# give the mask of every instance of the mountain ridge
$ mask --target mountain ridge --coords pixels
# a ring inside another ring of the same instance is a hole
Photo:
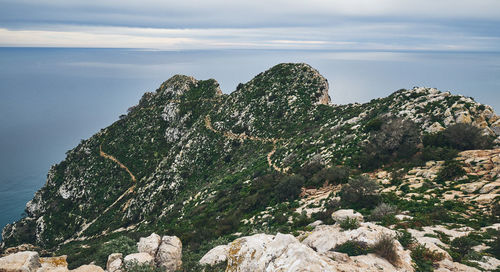
[[[418,135],[437,133],[455,124],[471,124],[500,143],[500,120],[491,107],[479,104],[472,99],[429,88],[417,88],[397,91],[385,98],[379,98],[363,104],[332,105],[328,93],[328,82],[318,71],[306,64],[279,64],[258,75],[229,94],[223,94],[216,80],[199,80],[185,75],[175,75],[165,82],[154,92],[144,94],[137,105],[130,108],[127,114],[108,127],[103,129],[68,152],[65,160],[50,169],[45,186],[37,192],[26,208],[27,217],[4,228],[2,246],[6,247],[28,242],[56,251],[69,250],[70,245],[114,235],[119,232],[142,234],[153,231],[177,235],[192,248],[198,248],[202,239],[211,240],[239,231],[251,231],[239,223],[266,207],[280,205],[280,201],[274,198],[258,203],[248,202],[255,190],[253,180],[265,174],[282,176],[293,175],[303,166],[315,161],[328,166],[339,165],[359,170],[363,147],[370,138],[371,122],[383,122],[384,118],[399,118],[413,122],[418,128]]]

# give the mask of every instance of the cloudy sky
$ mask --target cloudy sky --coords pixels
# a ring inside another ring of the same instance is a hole
[[[500,47],[500,0],[309,0],[305,1],[293,0],[241,1],[215,0],[207,1],[185,0],[180,1],[68,0],[0,0],[0,46],[86,47],[143,48],[175,50],[184,49],[317,49],[400,51],[453,51],[496,52]]]

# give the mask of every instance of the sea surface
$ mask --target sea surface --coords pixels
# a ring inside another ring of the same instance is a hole
[[[417,86],[435,87],[442,90],[474,97],[478,101],[500,109],[500,53],[455,52],[451,53],[437,52],[339,51],[232,50],[210,51],[163,51],[136,49],[22,48],[0,48],[0,228],[20,218],[26,203],[44,183],[47,172],[51,165],[65,159],[65,152],[93,134],[112,123],[131,106],[136,104],[144,92],[153,91],[164,81],[175,74],[188,74],[200,79],[216,78],[225,94],[233,91],[238,83],[247,81],[257,74],[278,63],[285,62],[307,62],[320,71],[329,81],[332,101],[337,104],[368,101],[374,98],[385,96],[399,89]]]

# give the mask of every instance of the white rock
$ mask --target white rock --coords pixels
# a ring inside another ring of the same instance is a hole
[[[359,229],[349,230],[343,230],[337,225],[320,225],[305,238],[302,243],[314,249],[319,253],[324,253],[333,250],[336,246],[344,243],[348,241],[355,240],[365,242],[369,246],[373,246],[380,238],[383,234],[395,237],[396,232],[390,229],[371,223],[361,223]],[[395,240],[395,248],[400,260],[401,266],[403,268],[411,271],[411,260],[410,253],[401,246],[399,242]]]
[[[352,209],[342,209],[332,213],[332,215],[331,215],[334,221],[339,222],[347,219],[348,218],[355,219],[359,222],[362,222],[363,220],[363,215],[358,212],[357,212]]]
[[[309,224],[308,225],[308,226],[314,228],[318,226],[323,224],[323,221],[319,220],[317,220]]]
[[[35,271],[42,266],[41,265],[39,260],[39,256],[37,252],[29,251],[23,251],[25,252],[20,252],[13,254],[0,258],[0,271],[11,272],[30,272]]]
[[[122,253],[113,253],[108,256],[106,267],[107,272],[121,272],[122,262],[122,257],[123,257]]]
[[[261,234],[240,238],[229,244],[228,264],[226,270],[227,272],[234,271],[253,271],[257,272],[264,271],[337,271],[334,266],[334,262],[325,257],[318,255],[315,251],[299,242],[296,238],[291,235],[283,234],[278,233],[276,236]]]
[[[146,237],[142,237],[139,239],[138,246],[138,251],[140,252],[147,253],[152,256],[154,257],[155,256],[159,246],[160,246],[161,241],[161,237],[158,235],[154,233],[153,232],[150,236]]]
[[[83,265],[73,270],[70,271],[72,272],[105,272],[101,267],[94,265]]]
[[[432,133],[434,133],[444,130],[444,128],[440,123],[436,122],[435,121],[432,125],[427,128],[427,132]]]
[[[166,269],[166,271],[174,271],[180,268],[182,264],[182,244],[179,238],[175,236],[162,236],[161,243],[156,254],[155,261],[158,266]]]
[[[222,262],[224,262],[227,260],[227,256],[229,248],[229,246],[227,245],[219,245],[208,252],[200,259],[199,263],[203,265],[208,265],[212,266]]]
[[[154,261],[154,259],[152,256],[147,253],[141,252],[143,253],[135,253],[125,256],[124,260],[124,264],[127,265],[131,263],[136,262],[141,265],[152,265]]]

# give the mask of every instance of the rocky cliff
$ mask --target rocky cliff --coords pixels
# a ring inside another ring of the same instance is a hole
[[[96,248],[121,236],[134,237],[153,232],[178,236],[185,245],[184,264],[198,264],[199,258],[217,243],[227,242],[239,236],[257,233],[298,233],[314,220],[328,218],[332,211],[339,208],[354,208],[367,215],[381,202],[393,205],[410,216],[417,217],[436,206],[444,207],[447,216],[438,222],[423,218],[421,225],[450,224],[471,225],[470,220],[479,228],[496,223],[495,210],[498,176],[498,151],[486,151],[494,166],[482,161],[469,161],[470,153],[457,153],[468,148],[455,143],[457,139],[470,139],[472,148],[492,148],[500,143],[500,120],[491,107],[477,103],[473,99],[430,88],[402,89],[385,98],[376,99],[364,104],[335,105],[330,102],[327,80],[308,64],[280,64],[258,75],[229,94],[222,94],[215,80],[197,80],[191,77],[178,75],[164,82],[156,91],[148,93],[119,120],[67,152],[66,159],[49,170],[46,183],[26,206],[26,218],[3,228],[3,248],[28,243],[58,254],[68,254],[68,262],[75,267],[96,260]],[[381,185],[371,206],[358,206],[347,203],[331,204],[341,198],[340,190],[348,181],[364,175],[374,177]],[[466,172],[462,176],[437,181],[441,165],[457,160]],[[466,124],[467,136],[456,135],[457,124]],[[457,214],[467,214],[467,220],[458,220]],[[414,207],[423,202],[420,210]]]

